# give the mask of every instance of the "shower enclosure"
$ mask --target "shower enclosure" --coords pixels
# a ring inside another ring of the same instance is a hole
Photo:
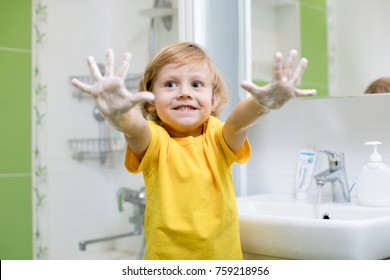
[[[123,1],[117,0],[83,0],[54,1],[40,0],[38,10],[45,8],[45,15],[34,18],[39,40],[34,50],[37,58],[36,64],[39,71],[39,85],[47,90],[46,97],[34,96],[34,101],[39,107],[40,127],[33,132],[42,143],[34,156],[39,157],[40,161],[34,161],[34,240],[34,259],[87,259],[140,258],[142,254],[142,217],[143,209],[141,205],[127,202],[124,195],[123,211],[118,211],[118,198],[120,190],[139,191],[144,184],[142,175],[128,173],[123,165],[124,149],[119,142],[112,143],[113,134],[109,128],[106,134],[106,121],[102,120],[96,110],[94,100],[87,95],[76,93],[69,81],[70,77],[76,76],[87,80],[89,75],[86,58],[91,55],[100,63],[104,63],[104,51],[109,47],[115,51],[117,66],[125,50],[132,52],[132,58],[127,87],[134,91],[140,76],[150,57],[149,33],[154,35],[154,45],[156,50],[169,43],[178,40],[178,1],[130,0]],[[160,8],[170,10],[162,15],[149,14],[148,9]]]

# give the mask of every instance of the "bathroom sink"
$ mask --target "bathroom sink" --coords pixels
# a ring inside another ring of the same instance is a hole
[[[303,202],[295,200],[294,196],[280,195],[257,195],[253,196],[237,197],[242,247],[244,253],[273,258],[292,259],[383,259],[390,258],[390,207],[385,208],[373,207],[364,207],[353,204],[344,204],[324,203],[319,206],[314,202]]]

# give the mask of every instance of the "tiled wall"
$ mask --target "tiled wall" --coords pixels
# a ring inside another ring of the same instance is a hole
[[[390,94],[363,95],[356,97],[350,97],[304,100],[294,100],[287,104],[279,110],[272,112],[250,131],[250,140],[253,151],[252,159],[248,164],[248,194],[269,193],[294,193],[294,187],[298,158],[298,151],[303,148],[320,148],[344,152],[345,156],[347,174],[350,186],[355,181],[362,166],[368,161],[368,157],[372,152],[371,148],[363,144],[368,141],[380,141],[384,143],[377,148],[382,156],[385,163],[390,164],[390,131],[388,127],[390,99]],[[313,175],[328,167],[328,161],[326,156],[318,153]],[[314,180],[312,180],[310,193],[315,194],[316,187]]]
[[[120,187],[139,188],[143,185],[142,175],[129,174],[123,166],[123,153],[114,154],[107,164],[101,165],[98,159],[78,161],[72,158],[69,139],[99,138],[99,126],[92,114],[94,103],[92,98],[78,99],[72,96],[73,89],[70,83],[70,76],[89,75],[85,57],[93,55],[98,62],[104,62],[104,52],[109,47],[114,48],[117,63],[125,50],[133,53],[130,73],[141,73],[148,61],[148,31],[150,19],[139,14],[140,10],[153,7],[153,1],[120,0],[84,1],[73,0],[61,1],[32,0],[15,1],[5,0],[0,2],[0,124],[1,130],[0,163],[0,259],[21,259],[44,258],[54,259],[89,258],[92,254],[116,249],[128,253],[138,251],[140,238],[127,238],[115,241],[98,243],[87,247],[87,252],[79,251],[78,242],[132,231],[132,224],[128,221],[133,213],[129,205],[123,212],[119,212],[116,192]],[[37,133],[42,141],[39,152],[44,160],[45,175],[42,196],[42,206],[36,214],[35,192],[32,185],[36,181],[32,148],[37,140]],[[32,95],[32,70],[39,61],[39,73],[46,90],[45,96],[36,103],[36,95]],[[39,19],[40,31],[43,36],[39,46],[39,59],[36,54],[37,46],[32,46],[32,32],[37,33],[33,22],[33,16],[39,2],[45,11]],[[178,28],[176,15],[171,29],[159,43],[163,45],[177,40]],[[35,129],[32,120],[36,113],[32,105],[42,102],[43,123],[39,130]],[[38,258],[32,244],[39,226],[42,253]],[[156,28],[162,28],[158,23]]]
[[[108,47],[114,49],[117,68],[124,52],[129,51],[133,54],[129,73],[141,73],[148,62],[148,35],[150,19],[140,15],[139,11],[153,7],[153,1],[121,0],[67,0],[65,1],[47,1],[47,32],[43,45],[43,72],[47,86],[47,107],[45,129],[45,141],[44,152],[47,157],[46,165],[48,166],[47,183],[49,188],[45,210],[46,219],[48,259],[90,258],[92,254],[99,254],[106,251],[120,251],[128,253],[137,252],[141,238],[131,237],[88,245],[86,251],[80,251],[78,245],[80,241],[112,236],[133,231],[133,225],[128,221],[133,214],[131,205],[127,205],[124,212],[118,212],[117,190],[121,187],[139,189],[143,184],[142,174],[133,175],[127,172],[124,166],[124,151],[116,153],[104,164],[100,164],[99,158],[78,161],[72,158],[72,150],[69,144],[69,140],[86,139],[96,139],[102,136],[99,131],[99,124],[93,116],[94,100],[85,93],[81,99],[72,95],[74,89],[70,83],[70,76],[89,76],[86,58],[90,55],[95,56],[97,63],[104,63],[104,53]],[[171,34],[177,34],[177,16],[171,32],[165,36],[165,40],[172,40]]]
[[[32,155],[31,132],[31,116],[32,112],[31,99],[32,55],[31,47],[32,27],[32,4],[30,0],[15,1],[5,0],[0,2],[0,126],[1,130],[0,151],[0,259],[32,259],[32,241],[33,237],[32,220],[32,180],[31,159]]]
[[[302,78],[302,88],[316,88],[318,96],[328,96],[328,58],[327,23],[326,0],[301,0],[300,8],[301,24],[300,22],[301,48],[301,55],[310,61],[310,67]]]

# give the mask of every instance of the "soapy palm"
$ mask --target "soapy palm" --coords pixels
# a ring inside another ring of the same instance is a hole
[[[125,88],[125,80],[128,70],[131,56],[130,53],[125,53],[124,58],[121,65],[115,74],[114,67],[114,56],[113,52],[110,48],[106,53],[106,64],[104,76],[101,73],[93,57],[88,57],[88,67],[93,80],[95,82],[92,86],[75,79],[72,80],[72,84],[80,90],[89,94],[94,97],[100,111],[105,117],[114,122],[131,109],[140,103],[154,100],[154,95],[149,92],[141,92],[136,94],[132,94]]]
[[[276,53],[275,58],[274,78],[272,82],[262,87],[260,87],[251,82],[245,81],[241,83],[241,86],[253,96],[259,104],[268,110],[277,109],[281,107],[292,98],[299,96],[311,96],[316,94],[316,90],[312,89],[307,90],[297,89],[296,86],[304,72],[307,66],[307,60],[303,58],[294,72],[294,68],[297,58],[297,51],[292,50],[285,66],[283,65],[281,53]]]

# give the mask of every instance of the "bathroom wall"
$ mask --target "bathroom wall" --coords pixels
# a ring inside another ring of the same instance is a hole
[[[126,238],[119,240],[88,245],[86,253],[78,250],[78,242],[132,231],[132,224],[128,221],[133,212],[129,204],[125,212],[119,213],[116,192],[121,187],[137,189],[143,186],[142,174],[133,175],[127,172],[123,166],[124,156],[123,151],[114,154],[102,165],[98,159],[78,161],[72,158],[69,141],[80,139],[95,139],[99,137],[99,125],[92,115],[94,101],[90,98],[75,98],[72,94],[74,90],[70,83],[70,76],[90,76],[85,59],[90,55],[94,56],[98,62],[104,63],[104,53],[109,46],[114,49],[117,63],[121,62],[122,54],[129,50],[132,54],[130,73],[134,74],[142,72],[149,58],[148,45],[149,18],[139,15],[139,11],[153,7],[154,1],[118,0],[106,0],[97,2],[93,0],[70,0],[54,2],[47,1],[47,31],[44,49],[44,66],[48,91],[47,98],[46,147],[44,152],[47,156],[47,204],[45,209],[46,219],[42,221],[45,225],[47,239],[44,245],[47,249],[47,258],[54,259],[91,257],[90,253],[97,253],[107,251],[122,251],[129,254],[138,250],[141,238]],[[173,29],[165,34],[165,42],[158,42],[162,44],[177,40],[177,17],[175,15]]]
[[[98,62],[104,62],[104,51],[111,46],[116,54],[116,61],[119,62],[124,51],[130,51],[133,55],[130,73],[141,73],[149,59],[148,44],[149,19],[138,14],[140,10],[153,7],[154,1],[116,0],[95,1],[91,0],[77,1],[62,1],[36,0],[19,2],[17,7],[9,1],[1,1],[0,12],[0,67],[2,91],[0,104],[1,108],[2,136],[0,174],[0,216],[2,225],[0,231],[0,258],[31,259],[107,258],[102,253],[115,252],[110,256],[123,258],[137,252],[142,238],[126,238],[87,246],[87,252],[79,251],[78,242],[132,231],[132,226],[129,220],[132,214],[131,205],[127,205],[124,212],[119,213],[116,192],[121,187],[137,189],[143,185],[142,175],[128,174],[123,165],[123,152],[115,153],[102,165],[98,159],[78,161],[73,159],[69,141],[76,139],[95,139],[99,137],[99,126],[92,114],[94,102],[91,98],[77,98],[73,95],[74,89],[70,83],[70,76],[89,76],[85,58],[92,54]],[[159,47],[178,39],[177,16],[173,16],[173,30],[165,33],[164,40],[159,40]],[[175,7],[178,1],[172,1]]]
[[[252,69],[253,79],[259,84],[265,84],[272,80],[273,62],[274,53],[279,50],[286,56],[291,49],[296,49],[302,57],[306,57],[310,62],[310,67],[306,73],[302,78],[302,84],[306,87],[316,87],[318,96],[328,96],[328,50],[327,11],[327,0],[306,0],[294,1],[276,0],[272,1],[264,0],[251,0],[251,11]]]
[[[93,117],[94,100],[88,97],[79,99],[73,96],[73,88],[70,83],[70,76],[88,76],[89,72],[86,63],[87,56],[93,55],[98,63],[104,63],[104,55],[106,48],[110,47],[114,49],[118,63],[124,51],[135,52],[131,71],[141,71],[141,62],[147,60],[147,36],[148,22],[136,13],[141,9],[140,5],[151,6],[151,1],[139,3],[135,1],[73,1],[47,2],[47,32],[44,44],[44,70],[47,86],[47,106],[45,136],[46,143],[42,153],[46,154],[47,178],[46,204],[43,210],[45,214],[41,220],[42,230],[46,237],[42,245],[47,253],[43,258],[55,259],[80,258],[91,253],[115,250],[115,242],[104,242],[87,246],[87,252],[78,251],[78,242],[131,231],[131,225],[127,220],[130,216],[131,212],[121,214],[117,209],[116,190],[122,186],[136,189],[142,186],[141,178],[128,174],[123,167],[123,156],[115,153],[113,157],[102,165],[98,159],[78,161],[72,158],[72,151],[69,145],[70,140],[99,138],[99,124]],[[134,248],[129,245],[124,251],[130,251]]]
[[[32,16],[32,4],[30,0],[20,1],[0,1],[0,85],[1,89],[0,98],[0,125],[1,129],[0,152],[0,259],[31,259],[33,254],[32,247],[33,234],[32,221],[32,178],[31,157],[32,153],[31,134],[31,116],[32,112],[31,101],[31,84],[32,68],[31,64],[32,54],[31,38],[32,28],[31,20]]]
[[[331,0],[334,6],[332,18],[334,19],[333,26],[332,40],[334,41],[334,55],[333,59],[334,67],[332,74],[334,92],[331,88],[331,96],[348,96],[354,93],[357,95],[365,90],[368,84],[379,77],[389,75],[390,56],[388,47],[390,43],[390,31],[388,27],[390,22],[387,12],[390,8],[390,2],[386,0],[377,0],[373,1],[359,0],[342,0],[344,1]],[[374,18],[368,15],[375,15]]]
[[[365,96],[363,94],[359,97],[349,97],[321,99],[311,99],[307,100],[297,99],[288,103],[279,110],[272,112],[261,120],[251,131],[249,136],[253,151],[252,158],[247,167],[248,171],[248,194],[271,193],[294,193],[295,176],[298,159],[298,151],[303,148],[320,148],[344,152],[348,178],[350,186],[355,181],[361,167],[368,161],[368,156],[372,153],[371,148],[364,145],[366,141],[380,140],[383,144],[379,146],[379,151],[382,155],[384,161],[390,164],[390,131],[387,127],[387,122],[390,118],[390,94],[381,94]],[[318,153],[314,174],[328,168],[327,158],[324,154]],[[316,192],[315,183],[312,179],[310,193],[313,197]],[[356,195],[353,190],[352,195]]]
[[[254,72],[253,76],[256,80],[256,60],[264,53],[272,53],[279,49],[285,50],[297,46],[301,51],[301,55],[309,58],[309,66],[302,79],[301,88],[316,88],[322,97],[329,86],[331,96],[344,98],[297,100],[292,101],[280,110],[273,112],[262,120],[251,132],[253,155],[251,162],[247,164],[248,179],[247,190],[244,186],[242,194],[251,194],[269,192],[294,192],[294,186],[298,152],[302,147],[326,148],[344,151],[346,155],[347,169],[351,185],[354,182],[361,166],[366,162],[371,151],[362,144],[370,140],[379,140],[384,143],[380,148],[385,153],[389,151],[390,141],[383,122],[388,116],[385,105],[389,96],[363,96],[363,92],[369,82],[388,73],[389,61],[390,57],[385,49],[388,29],[383,28],[387,16],[378,16],[376,21],[364,16],[369,11],[373,14],[379,15],[387,10],[389,2],[384,0],[370,2],[363,0],[326,1],[322,0],[311,1],[301,0],[299,13],[295,12],[296,1],[278,1],[252,0],[252,61]],[[314,172],[318,172],[327,167],[327,158],[320,153]],[[299,15],[299,32],[285,32],[297,26],[294,14]],[[300,45],[289,34],[300,34],[301,38]],[[364,40],[357,30],[366,30]],[[316,188],[312,185],[310,194],[314,195]],[[287,15],[281,20],[274,21],[280,15]],[[276,49],[272,50],[279,42],[284,42]],[[285,41],[274,39],[280,35]],[[380,40],[381,44],[372,44]],[[357,96],[355,99],[348,96]]]

